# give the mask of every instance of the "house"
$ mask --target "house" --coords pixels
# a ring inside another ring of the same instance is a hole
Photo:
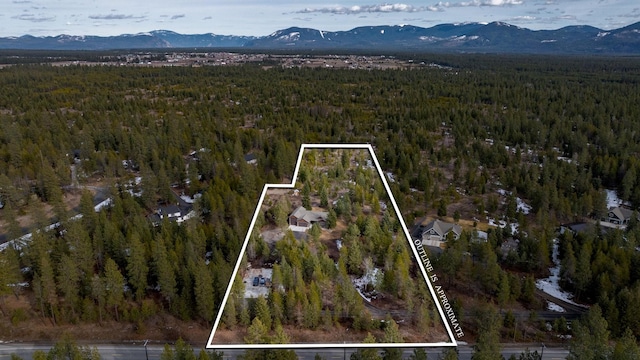
[[[192,208],[192,206],[180,206],[172,204],[170,205],[164,206],[157,209],[154,213],[149,216],[149,218],[153,224],[157,226],[165,219],[169,221],[178,223],[179,224],[189,219],[195,215],[195,213]]]
[[[300,206],[293,211],[289,216],[289,226],[296,226],[306,228],[310,228],[314,223],[318,223],[319,226],[324,227],[326,224],[328,214],[326,212],[312,211],[308,210],[304,207]]]
[[[629,209],[621,207],[617,207],[609,209],[608,213],[606,218],[600,219],[603,221],[618,225],[627,225],[633,213],[633,211]]]
[[[564,234],[565,232],[570,231],[574,236],[580,233],[585,233],[590,231],[594,228],[593,224],[588,223],[584,222],[573,222],[575,223],[562,224],[560,227],[560,234]]]
[[[158,209],[158,214],[160,218],[160,219],[169,218],[167,219],[177,218],[181,217],[182,213],[181,209],[176,205],[167,205],[169,206],[165,206]]]
[[[446,240],[449,234],[453,235],[454,239],[458,239],[463,229],[459,225],[446,222],[439,220],[433,220],[426,225],[420,226],[418,232],[418,239],[422,239],[422,244],[430,246],[441,247]]]
[[[248,164],[252,165],[256,165],[257,163],[257,156],[256,158],[255,154],[249,153],[251,154],[246,154],[244,157],[245,162]]]

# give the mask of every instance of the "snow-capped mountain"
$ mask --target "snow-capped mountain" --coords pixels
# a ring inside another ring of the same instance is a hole
[[[166,30],[159,30],[143,33],[107,37],[62,35],[50,37],[25,36],[0,38],[0,49],[87,50],[111,49],[158,48],[248,48],[259,50],[293,49],[304,50],[366,50],[454,52],[528,53],[553,54],[640,54],[640,22],[615,30],[604,30],[589,26],[570,26],[555,30],[544,30],[536,31],[500,22],[486,23],[441,24],[428,28],[407,25],[358,27],[347,31],[325,31],[316,29],[295,27],[276,31],[270,35],[259,37],[207,34],[185,35]]]

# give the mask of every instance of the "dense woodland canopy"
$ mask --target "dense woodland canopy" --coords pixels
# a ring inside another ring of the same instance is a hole
[[[606,213],[604,189],[613,189],[636,210],[640,204],[640,66],[636,58],[554,58],[482,55],[454,56],[413,56],[413,60],[440,65],[409,70],[286,69],[260,66],[135,68],[131,67],[22,65],[0,68],[0,198],[5,206],[0,211],[7,240],[22,235],[16,216],[31,214],[30,231],[61,220],[60,231],[38,232],[21,252],[10,249],[0,254],[0,278],[31,283],[22,293],[32,297],[32,307],[16,319],[41,316],[55,323],[126,321],[142,324],[159,311],[210,324],[215,312],[198,310],[218,308],[263,184],[283,182],[291,176],[300,143],[372,143],[384,169],[398,179],[390,185],[408,222],[434,209],[444,216],[451,205],[466,199],[474,206],[460,214],[463,218],[483,217],[484,212],[519,222],[528,235],[517,235],[521,243],[518,253],[503,260],[497,249],[511,234],[492,230],[486,244],[473,244],[468,233],[444,252],[438,265],[448,279],[464,278],[476,281],[489,301],[505,306],[518,301],[533,307],[533,276],[543,275],[550,264],[551,243],[559,224],[589,218],[597,219]],[[564,283],[581,301],[599,304],[613,337],[622,336],[628,327],[636,337],[640,334],[640,315],[632,305],[640,303],[640,229],[634,221],[626,231],[594,232],[560,239]],[[201,216],[180,226],[167,221],[155,228],[146,217],[163,201],[172,201],[171,184],[184,185],[186,194],[203,194],[195,206]],[[91,193],[84,191],[78,210],[66,209],[62,202],[71,190],[71,164],[76,165],[80,186],[101,178],[114,202],[107,210],[95,213]],[[515,211],[516,194],[534,207],[529,217]],[[139,175],[142,197],[132,196],[123,185]],[[497,199],[497,188],[513,191],[504,205]],[[18,290],[0,283],[0,301]],[[247,165],[242,157],[249,152],[257,156],[258,166]],[[136,173],[122,166],[125,159],[136,165]],[[76,211],[84,215],[79,221],[68,220]],[[461,254],[472,252],[473,263]],[[526,282],[517,277],[527,272]]]

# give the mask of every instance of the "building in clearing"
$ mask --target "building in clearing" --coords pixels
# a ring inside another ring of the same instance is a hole
[[[289,216],[289,225],[301,227],[305,228],[309,228],[315,223],[322,227],[326,227],[327,216],[326,212],[315,211],[311,211],[302,206],[300,206],[293,211]]]
[[[434,220],[425,225],[419,227],[418,238],[422,240],[422,245],[441,247],[446,242],[448,234],[452,233],[454,238],[456,239],[460,236],[462,229],[459,225],[446,222],[439,220]]]
[[[617,207],[609,210],[606,218],[601,219],[613,224],[620,225],[627,225],[629,222],[634,211],[623,207]]]

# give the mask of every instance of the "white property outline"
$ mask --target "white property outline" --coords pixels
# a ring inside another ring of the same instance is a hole
[[[219,311],[213,326],[206,348],[211,349],[283,349],[344,348],[404,348],[427,347],[458,347],[451,329],[428,275],[415,246],[399,209],[371,144],[302,144],[299,153],[291,184],[265,184],[252,219],[237,261]],[[315,343],[263,344],[213,344],[213,338],[218,327],[235,279],[250,239],[257,218],[261,211],[261,207],[268,189],[275,188],[295,188],[296,180],[303,155],[306,149],[353,149],[368,150],[386,190],[407,239],[426,283],[451,342],[427,343],[335,343],[319,344]]]

